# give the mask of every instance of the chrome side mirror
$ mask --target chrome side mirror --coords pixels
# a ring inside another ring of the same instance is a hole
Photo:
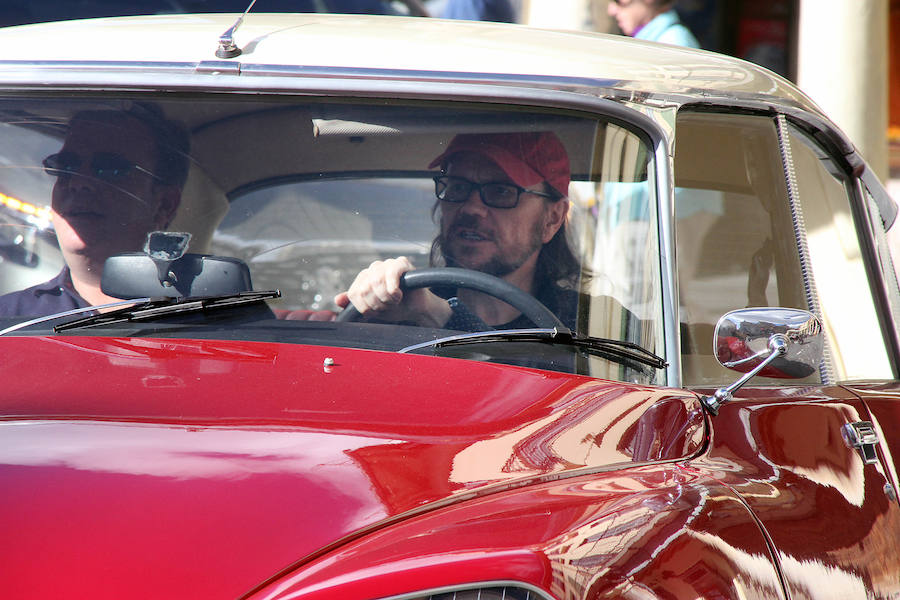
[[[759,374],[767,377],[788,378],[804,378],[816,372],[822,357],[824,345],[824,336],[821,324],[817,317],[808,311],[783,308],[751,308],[729,312],[718,321],[713,339],[716,358],[722,366],[746,374],[731,385],[717,390],[714,395],[700,398],[704,405],[711,414],[715,415],[722,404],[732,399],[734,393],[750,379]]]

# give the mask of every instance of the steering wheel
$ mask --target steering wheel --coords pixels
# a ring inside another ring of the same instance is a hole
[[[427,287],[443,287],[464,288],[479,291],[501,300],[518,310],[540,328],[566,328],[557,316],[539,301],[517,287],[499,278],[482,272],[459,268],[430,268],[408,271],[401,276],[400,283],[401,290],[409,290]],[[336,321],[347,322],[359,320],[361,316],[359,312],[351,303],[337,316]]]

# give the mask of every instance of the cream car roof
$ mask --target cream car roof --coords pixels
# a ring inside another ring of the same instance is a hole
[[[534,29],[518,25],[414,18],[355,15],[249,13],[233,38],[244,53],[228,62],[259,65],[453,72],[579,78],[605,81],[618,90],[667,94],[699,94],[727,97],[775,96],[819,113],[813,103],[786,79],[753,64],[715,53],[633,40],[620,36],[583,32]],[[5,61],[85,61],[194,64],[206,61],[222,61],[214,55],[220,36],[234,24],[239,14],[199,14],[112,18],[39,24],[0,29],[0,46],[4,47],[0,69]]]

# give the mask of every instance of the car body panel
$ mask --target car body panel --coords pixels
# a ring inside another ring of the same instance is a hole
[[[869,412],[870,417],[880,441],[878,448],[880,454],[879,458],[886,471],[885,475],[895,490],[900,490],[900,478],[898,478],[898,461],[896,457],[900,457],[900,443],[893,434],[891,430],[893,426],[900,418],[900,387],[891,382],[873,382],[868,384],[858,383],[844,386],[850,391],[861,398]]]
[[[516,493],[506,493],[458,505],[443,514],[426,515],[352,543],[255,593],[253,599],[319,598],[365,599],[474,581],[510,580],[530,583],[561,598],[570,597],[599,599],[752,597],[764,600],[784,597],[777,570],[771,561],[764,535],[742,501],[727,488],[700,473],[677,466],[656,466],[538,485]],[[365,578],[347,578],[345,572],[366,573]]]
[[[844,441],[841,430],[847,424],[872,419],[866,405],[854,394],[841,387],[774,391],[760,388],[742,390],[740,399],[724,405],[713,423],[710,453],[691,463],[705,470],[718,471],[722,482],[737,491],[759,519],[776,548],[791,598],[841,598],[850,597],[895,598],[900,590],[895,568],[900,560],[900,539],[893,533],[900,522],[900,505],[884,486],[891,480],[882,463],[865,464],[859,453]]]
[[[0,567],[7,590],[31,590],[36,594],[88,594],[102,586],[109,597],[121,596],[141,573],[169,573],[144,584],[149,595],[173,595],[186,588],[199,595],[234,597],[296,560],[409,515],[547,478],[556,479],[633,464],[683,459],[699,451],[704,437],[704,420],[696,396],[539,372],[486,365],[474,372],[469,361],[398,355],[380,352],[277,344],[86,338],[21,338],[7,340],[8,358],[1,367],[10,383],[3,401],[1,479],[17,483],[0,502],[5,541],[20,550]],[[55,365],[52,379],[28,367],[34,362]],[[228,572],[230,577],[195,580],[197,572]],[[47,562],[53,564],[54,578],[41,578]],[[118,515],[99,523],[94,517],[101,514]]]

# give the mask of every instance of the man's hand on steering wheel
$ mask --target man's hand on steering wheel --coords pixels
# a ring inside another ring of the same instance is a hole
[[[399,258],[386,261],[377,261],[359,275],[351,286],[351,290],[336,297],[334,301],[345,309],[336,317],[338,322],[352,321],[368,314],[384,320],[414,322],[422,326],[443,327],[451,317],[453,310],[447,302],[426,289],[433,286],[475,290],[502,301],[516,309],[537,327],[567,329],[555,314],[534,297],[508,282],[489,274],[461,268],[432,268],[415,270],[407,259]],[[367,312],[361,314],[356,307],[357,299]],[[421,290],[425,294],[415,294]]]
[[[342,292],[335,297],[335,303],[343,309],[352,304],[364,318],[373,318],[394,322],[412,322],[422,326],[440,328],[451,318],[452,310],[446,301],[425,288],[401,290],[400,280],[404,273],[414,270],[412,263],[405,256],[381,261],[376,261],[358,274],[347,292]]]

